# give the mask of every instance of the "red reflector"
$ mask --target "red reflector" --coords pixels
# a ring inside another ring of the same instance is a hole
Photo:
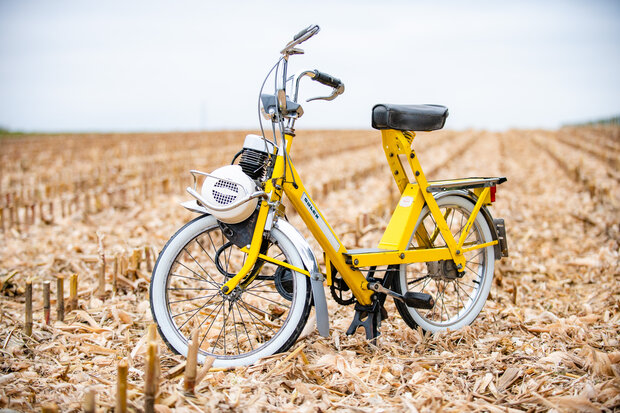
[[[491,188],[490,186],[490,196],[491,202],[495,202],[496,196],[496,186],[492,186]]]

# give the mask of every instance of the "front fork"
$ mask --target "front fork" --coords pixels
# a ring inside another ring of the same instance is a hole
[[[260,253],[263,242],[263,236],[267,220],[269,213],[270,207],[267,201],[262,200],[259,209],[258,217],[254,229],[250,245],[249,245],[246,259],[241,269],[235,276],[231,278],[221,287],[221,291],[225,294],[229,294],[231,292],[243,281],[243,285],[248,285],[255,278],[259,271],[254,271],[252,276],[251,272],[254,268]],[[246,281],[245,279],[249,274],[250,276]]]

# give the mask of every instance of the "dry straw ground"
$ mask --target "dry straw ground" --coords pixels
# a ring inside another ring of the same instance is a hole
[[[344,333],[353,314],[351,307],[338,307],[330,298],[331,338],[323,339],[311,328],[290,351],[298,349],[294,356],[278,355],[250,367],[227,371],[212,371],[197,385],[197,397],[183,395],[180,377],[170,377],[170,371],[184,361],[160,344],[162,379],[156,407],[158,411],[439,411],[611,411],[620,409],[620,265],[620,128],[602,127],[546,131],[538,130],[497,133],[477,131],[418,134],[415,147],[430,178],[505,175],[510,180],[499,188],[493,215],[506,218],[510,257],[498,263],[490,299],[475,324],[463,330],[430,336],[408,329],[390,303],[391,316],[383,325],[377,348],[366,343],[362,331],[348,338]],[[190,183],[188,169],[211,170],[227,162],[240,146],[245,132],[220,133],[36,136],[0,140],[0,202],[2,225],[0,236],[0,407],[32,412],[47,402],[55,402],[63,412],[79,411],[87,389],[95,390],[100,411],[114,409],[117,365],[123,357],[129,364],[129,409],[142,410],[147,326],[152,322],[148,302],[148,271],[156,253],[177,228],[193,216],[176,204],[188,198],[182,189]],[[311,132],[300,132],[292,154],[316,200],[347,246],[376,246],[396,199],[395,187],[384,161],[378,133],[349,131]],[[68,278],[75,273],[79,279],[77,308],[66,313],[64,324],[57,321],[54,310],[50,327],[44,324],[42,282],[51,281],[53,308],[58,273]],[[34,321],[32,337],[23,334],[26,279],[33,280]],[[97,294],[100,252],[99,233],[107,263],[104,295]],[[112,281],[115,257],[118,267],[115,292]],[[146,263],[145,251],[154,252]],[[300,228],[299,218],[289,217]]]

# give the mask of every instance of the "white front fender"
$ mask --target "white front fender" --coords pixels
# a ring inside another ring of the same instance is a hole
[[[313,252],[305,238],[289,223],[282,219],[278,219],[274,225],[296,248],[303,262],[306,269],[310,274],[311,283],[316,315],[317,328],[321,336],[325,337],[329,337],[329,317],[327,308],[326,297],[323,285],[323,275],[320,271],[318,264]]]

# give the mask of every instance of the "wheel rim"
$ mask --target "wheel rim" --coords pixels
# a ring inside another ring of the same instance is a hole
[[[484,248],[463,253],[466,259],[465,274],[460,278],[452,260],[448,260],[425,263],[416,263],[405,265],[405,284],[408,291],[427,293],[434,297],[435,303],[432,309],[410,309],[420,317],[422,321],[436,328],[447,328],[454,325],[467,317],[476,306],[477,302],[482,299],[483,283],[487,268],[487,249]],[[410,249],[421,248],[427,246],[431,246],[436,248],[447,247],[446,243],[438,229],[433,216],[427,211],[419,222],[417,228],[422,228],[427,235],[426,240],[414,235],[409,245]],[[454,237],[458,241],[470,215],[470,211],[462,206],[456,204],[440,205],[440,211],[445,218],[449,228]],[[479,244],[483,242],[482,230],[475,220],[474,224],[466,238],[463,247]]]
[[[239,286],[228,295],[221,293],[220,288],[229,278],[231,274],[236,274],[245,261],[246,254],[233,245],[226,247],[227,241],[218,226],[214,226],[198,234],[179,251],[166,277],[165,298],[169,321],[174,327],[178,336],[186,343],[193,330],[197,328],[199,332],[199,352],[203,355],[212,355],[222,359],[232,359],[246,357],[260,351],[277,337],[288,323],[291,310],[295,305],[296,290],[297,286],[293,276],[292,296],[285,297],[279,292],[274,279],[278,266],[268,263],[264,264],[254,280],[244,288]],[[289,259],[277,243],[273,243],[265,254],[285,262]]]

